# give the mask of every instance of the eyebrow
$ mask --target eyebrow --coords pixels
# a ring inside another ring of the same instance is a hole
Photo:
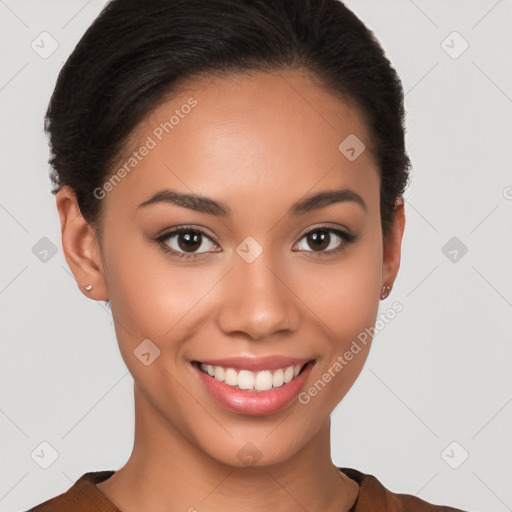
[[[161,190],[145,201],[138,206],[139,208],[160,203],[169,204],[203,213],[209,214],[221,217],[230,217],[232,212],[227,204],[200,195],[183,193],[171,190]],[[361,196],[352,190],[343,187],[338,189],[323,191],[300,200],[290,207],[288,214],[295,216],[305,214],[314,210],[320,209],[336,203],[351,202],[358,204],[366,213],[367,209],[366,204]]]

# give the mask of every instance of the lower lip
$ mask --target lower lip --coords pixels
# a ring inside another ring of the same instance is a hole
[[[195,364],[194,366],[200,377],[213,397],[224,406],[230,410],[240,414],[255,416],[260,416],[272,414],[282,409],[294,399],[298,395],[310,373],[313,365],[310,361],[299,375],[286,384],[266,391],[245,391],[226,384],[215,379],[202,371]]]

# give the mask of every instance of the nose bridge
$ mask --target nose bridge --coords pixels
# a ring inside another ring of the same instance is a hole
[[[224,284],[223,297],[218,319],[220,328],[226,333],[236,332],[244,332],[253,339],[261,339],[279,331],[295,329],[299,317],[297,313],[292,294],[286,285],[286,276],[281,276],[278,267],[273,260],[270,250],[264,250],[253,238],[249,237],[237,247],[233,257],[233,267]]]

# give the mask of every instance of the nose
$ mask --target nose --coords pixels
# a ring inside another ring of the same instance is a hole
[[[249,263],[235,253],[233,267],[224,280],[222,291],[222,297],[217,319],[220,329],[227,335],[243,335],[253,341],[267,339],[277,333],[292,332],[297,329],[301,318],[299,300],[293,292],[293,283],[287,282],[291,279],[264,252],[254,261]]]

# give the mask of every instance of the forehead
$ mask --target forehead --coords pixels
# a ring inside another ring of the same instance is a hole
[[[217,198],[236,207],[236,203],[261,208],[262,194],[269,200],[282,201],[287,197],[295,199],[316,188],[323,189],[345,186],[361,190],[379,184],[378,172],[370,150],[371,143],[363,117],[354,104],[321,88],[308,74],[298,71],[284,70],[269,73],[255,72],[241,75],[196,79],[184,83],[177,94],[154,110],[138,127],[126,152],[113,171],[124,166],[128,172],[109,194],[109,202],[116,202],[122,193],[124,208],[136,206],[161,189],[168,188]],[[366,148],[356,159],[349,159],[342,151],[346,145],[355,146],[356,151]],[[136,159],[133,155],[134,151],[140,153]]]

